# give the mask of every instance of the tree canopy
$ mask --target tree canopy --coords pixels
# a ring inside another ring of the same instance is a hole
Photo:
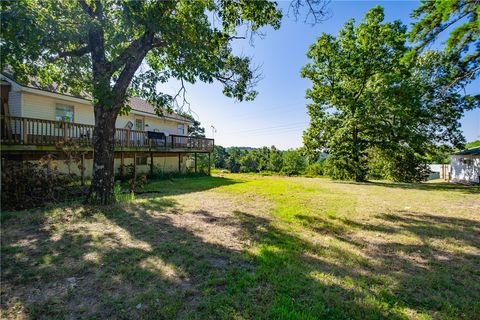
[[[106,204],[113,201],[114,177],[113,173],[115,120],[120,112],[128,112],[127,98],[134,95],[145,98],[160,110],[185,101],[185,83],[218,81],[223,84],[223,94],[240,101],[254,99],[257,93],[254,88],[257,78],[249,57],[234,54],[231,44],[233,40],[256,34],[264,25],[279,29],[282,13],[276,3],[265,0],[251,1],[244,0],[236,1],[210,0],[185,1],[63,0],[21,0],[1,2],[2,47],[1,64],[10,66],[16,78],[27,80],[33,76],[41,85],[57,84],[59,91],[93,98],[95,115],[93,180],[90,189],[89,202]],[[171,95],[157,91],[157,84],[176,79],[182,84],[177,94]],[[323,15],[324,0],[305,0],[308,5],[307,13],[312,14],[315,22]],[[300,9],[305,3],[301,0],[292,1],[293,8]]]
[[[445,43],[445,52],[449,58],[456,62],[459,67],[458,74],[455,80],[461,79],[465,77],[474,78],[480,71],[480,5],[478,0],[422,0],[421,5],[412,13],[412,17],[418,20],[414,25],[410,33],[410,40],[419,43],[411,53],[415,54],[424,50],[428,45],[437,40],[440,34],[451,31]]]
[[[155,86],[172,78],[192,82],[199,80],[207,82],[220,81],[224,86],[224,93],[239,100],[252,99],[256,94],[251,85],[254,77],[248,57],[237,56],[232,53],[231,40],[237,37],[239,26],[243,26],[254,33],[266,24],[278,28],[280,24],[281,13],[274,3],[266,1],[123,1],[113,0],[45,1],[24,0],[2,2],[2,65],[10,65],[17,77],[35,76],[41,82],[47,84],[54,82],[61,84],[59,90],[92,95],[96,101],[112,108],[121,108],[129,95],[139,95],[160,106],[167,106],[173,97],[157,92]],[[146,67],[136,72],[142,64]]]
[[[177,101],[184,102],[185,88],[184,83],[207,82],[217,81],[223,84],[223,94],[240,101],[255,99],[256,93],[254,86],[257,78],[249,57],[234,54],[231,44],[233,40],[256,34],[264,25],[279,29],[282,14],[276,3],[265,0],[251,1],[244,0],[236,1],[210,0],[185,1],[63,0],[20,0],[1,2],[2,54],[0,64],[9,66],[17,79],[21,79],[25,82],[33,77],[42,85],[56,85],[59,91],[93,98],[95,115],[93,180],[90,189],[89,202],[106,204],[113,201],[114,176],[113,172],[115,120],[121,110],[128,112],[126,102],[130,96],[141,96],[160,109],[173,106]],[[157,91],[157,84],[176,79],[182,84],[177,94],[171,95]],[[309,12],[321,16],[323,0],[305,1],[309,3]],[[303,1],[298,0],[293,2],[294,7],[302,5]]]
[[[465,142],[460,130],[459,120],[464,111],[478,105],[478,100],[458,91],[460,83],[442,90],[456,74],[456,66],[446,55],[439,52],[427,52],[413,60],[402,59],[408,51],[406,44],[406,28],[399,22],[383,22],[384,16],[382,7],[374,7],[356,27],[353,20],[348,21],[336,37],[324,33],[310,48],[306,56],[312,61],[302,69],[302,76],[311,79],[313,86],[307,92],[307,97],[313,101],[307,107],[312,122],[303,137],[306,153],[316,153],[324,151],[329,153],[327,172],[335,178],[361,180],[366,179],[371,159],[381,159],[386,163],[385,170],[390,178],[406,181],[419,180],[426,155],[438,144],[460,145]]]

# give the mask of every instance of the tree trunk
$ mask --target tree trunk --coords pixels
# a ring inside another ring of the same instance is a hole
[[[360,147],[358,141],[358,136],[359,130],[355,126],[352,133],[353,145],[353,161],[356,167],[354,169],[354,180],[358,182],[360,182],[364,181],[365,176],[364,175],[362,164],[360,160]]]
[[[117,115],[113,110],[100,106],[95,106],[95,128],[93,136],[93,150],[94,148],[92,183],[85,203],[97,205],[108,205],[115,202],[114,191],[114,172],[115,124]]]

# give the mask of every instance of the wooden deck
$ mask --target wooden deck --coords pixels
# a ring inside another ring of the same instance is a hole
[[[83,149],[92,150],[93,125],[65,122],[11,116],[7,117],[2,116],[0,120],[1,130],[0,143],[1,141],[1,151],[5,153],[19,151],[55,151],[59,142],[64,141],[77,141],[79,146]],[[172,135],[166,136],[162,139],[149,139],[146,131],[131,130],[118,128],[115,133],[115,151],[129,151],[140,152],[144,151],[153,152],[176,152],[209,153],[213,151],[214,143],[213,139],[202,138],[179,135]]]

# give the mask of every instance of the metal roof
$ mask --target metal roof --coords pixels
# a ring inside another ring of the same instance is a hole
[[[474,148],[473,148],[462,151],[455,153],[452,154],[454,155],[479,155],[480,157],[480,147],[476,147]]]

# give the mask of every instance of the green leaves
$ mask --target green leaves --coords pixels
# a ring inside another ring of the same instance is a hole
[[[410,33],[410,41],[418,43],[411,55],[417,54],[425,49],[427,46],[435,41],[441,33],[450,32],[444,51],[451,60],[458,64],[460,68],[457,72],[457,78],[474,78],[480,70],[479,66],[480,58],[480,7],[478,1],[474,0],[435,0],[425,1],[412,13],[412,17],[417,20]]]
[[[314,86],[307,91],[307,96],[314,102],[307,107],[312,120],[311,126],[304,135],[304,142],[308,153],[326,151],[330,153],[332,163],[339,170],[332,170],[334,177],[364,180],[366,173],[365,156],[370,134],[375,128],[376,123],[368,120],[381,112],[379,105],[372,103],[382,85],[390,78],[388,75],[399,69],[398,58],[406,52],[404,27],[398,22],[383,23],[384,16],[382,7],[375,7],[368,12],[362,22],[356,26],[354,20],[349,20],[336,38],[323,33],[310,48],[306,56],[313,60],[302,69],[302,76],[310,79]]]
[[[239,30],[253,32],[268,24],[278,29],[282,15],[276,4],[269,1],[216,1],[210,0],[188,1],[130,1],[112,0],[90,1],[52,1],[22,0],[2,2],[2,65],[9,65],[18,79],[27,82],[29,76],[35,76],[42,85],[62,82],[65,91],[94,96],[95,101],[108,105],[127,101],[126,95],[140,95],[161,107],[172,102],[165,94],[156,92],[156,84],[165,82],[172,78],[192,83],[199,80],[206,82],[220,81],[224,86],[224,94],[240,101],[253,99],[257,93],[252,89],[257,79],[249,58],[236,56],[232,52],[231,43]],[[143,72],[135,74],[136,59],[144,62]],[[115,86],[117,82],[125,82],[130,88],[125,91],[125,84]],[[93,44],[91,34],[97,35]]]
[[[324,34],[310,48],[307,54],[311,62],[304,67],[301,74],[312,81],[312,88],[307,90],[307,97],[313,101],[307,107],[312,123],[304,135],[305,150],[310,154],[317,154],[324,151],[330,153],[326,171],[335,178],[361,180],[365,179],[369,172],[369,162],[378,160],[386,163],[387,177],[403,180],[414,180],[421,176],[422,163],[428,154],[434,151],[436,145],[443,144],[458,146],[464,142],[460,129],[459,120],[464,111],[478,106],[478,99],[463,95],[459,92],[465,81],[449,87],[458,67],[443,53],[426,51],[423,56],[415,56],[411,59],[403,59],[407,52],[405,27],[398,22],[384,23],[383,9],[376,7],[367,13],[361,23],[355,25],[353,20],[348,21],[336,37]],[[371,157],[373,149],[375,157]],[[400,171],[395,168],[405,168]]]

